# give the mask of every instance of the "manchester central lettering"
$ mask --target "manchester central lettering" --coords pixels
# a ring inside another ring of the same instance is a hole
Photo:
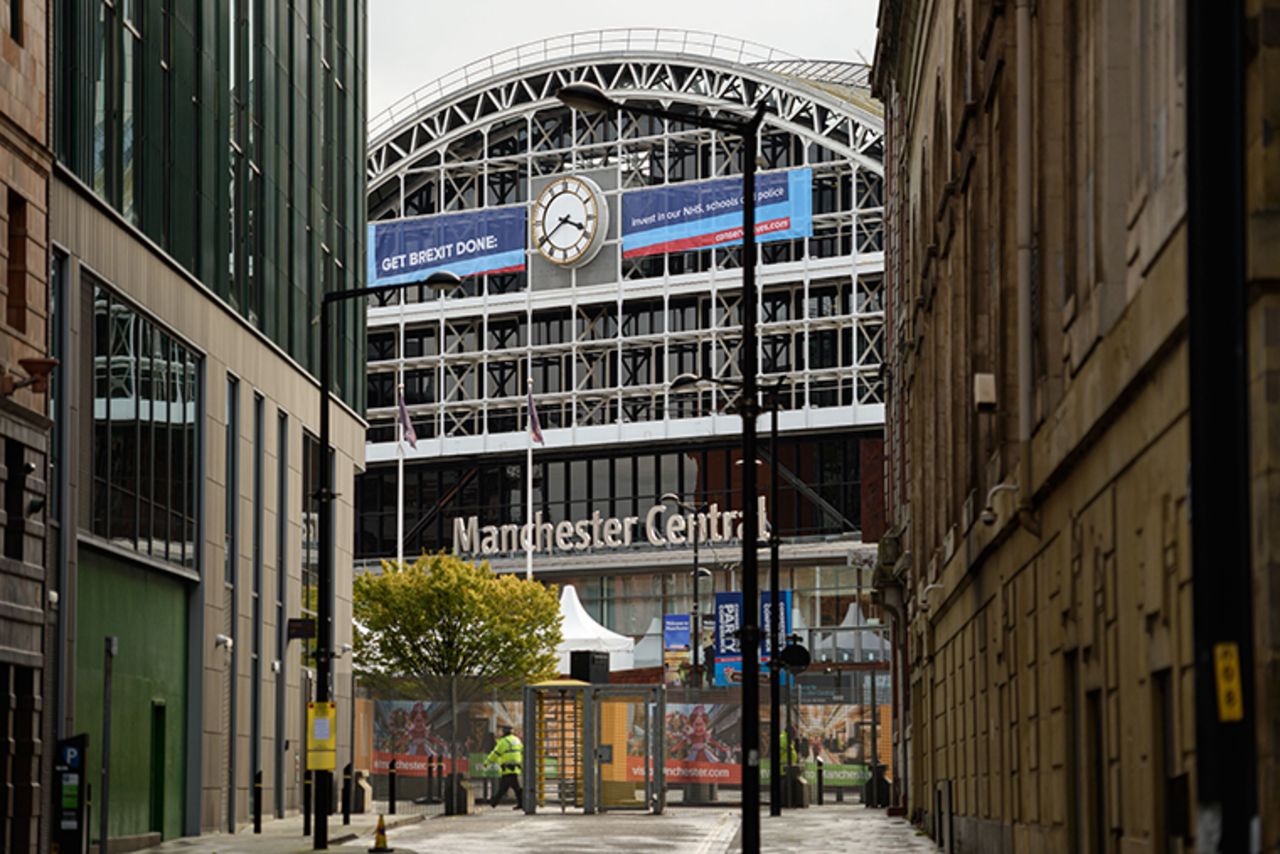
[[[592,550],[627,548],[636,543],[640,533],[650,546],[689,546],[695,539],[700,543],[725,543],[742,540],[742,512],[733,510],[722,510],[714,502],[702,513],[672,512],[672,508],[664,504],[654,504],[643,516],[605,517],[597,510],[588,518],[555,522],[545,519],[541,510],[535,514],[533,524],[480,525],[478,516],[453,518],[453,542],[455,553],[485,556],[520,553],[532,546],[534,553],[574,553]],[[769,535],[765,498],[759,498],[759,539],[764,540]]]

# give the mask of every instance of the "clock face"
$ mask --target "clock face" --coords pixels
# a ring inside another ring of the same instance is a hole
[[[534,202],[531,214],[531,239],[540,254],[548,260],[561,266],[572,267],[580,266],[592,260],[603,244],[607,231],[607,207],[603,193],[598,185],[589,179],[581,176],[567,176],[556,179],[544,187]]]

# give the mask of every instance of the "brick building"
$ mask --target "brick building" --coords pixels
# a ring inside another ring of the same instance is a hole
[[[1196,829],[1197,703],[1189,479],[1191,389],[1189,379],[1186,3],[1176,0],[1137,3],[973,0],[884,0],[872,90],[886,105],[888,211],[886,463],[887,521],[877,578],[900,640],[896,795],[949,851],[1185,851]],[[1280,330],[1276,141],[1261,130],[1248,133],[1249,271],[1255,300],[1250,319],[1256,613],[1278,614],[1276,439],[1280,396],[1275,393]],[[1245,77],[1247,129],[1275,126],[1277,102],[1264,71],[1276,63],[1275,3],[1246,3],[1257,37]],[[1257,703],[1265,850],[1276,850],[1276,691]],[[1280,685],[1275,618],[1257,619],[1258,684]]]
[[[3,551],[0,557],[0,850],[14,853],[44,850],[49,733],[52,721],[47,704],[52,678],[50,615],[45,506],[50,448],[49,392],[30,378],[47,376],[50,366],[39,361],[48,356],[47,215],[48,182],[51,164],[46,116],[46,7],[43,0],[6,0],[0,7],[0,207],[6,275],[0,281],[4,309],[0,316],[0,438],[3,449],[0,471],[3,493],[0,524],[3,528]]]

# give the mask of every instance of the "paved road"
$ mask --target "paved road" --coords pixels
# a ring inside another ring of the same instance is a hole
[[[780,820],[766,817],[762,820],[762,850],[771,854],[863,854],[932,852],[936,854],[939,850],[928,836],[919,832],[905,819],[888,817],[885,812],[852,805],[816,807],[785,813]]]
[[[428,818],[390,830],[389,842],[397,851],[436,854],[510,854],[517,852],[545,852],[549,854],[584,854],[588,852],[678,852],[692,854],[726,854],[739,849],[740,810],[733,808],[671,808],[662,816],[615,812],[600,817],[546,812],[531,817],[504,807],[470,816]],[[932,842],[903,820],[888,818],[883,812],[849,804],[789,811],[777,820],[762,814],[763,851],[773,854],[937,854]],[[169,842],[153,851],[187,854],[309,854],[311,847],[301,833],[300,816],[264,824],[264,834],[209,835]],[[371,844],[372,816],[364,816],[345,828],[335,822],[330,828],[334,841],[353,830],[359,837],[331,847],[334,852],[365,852]]]
[[[460,854],[514,854],[518,852],[563,852],[569,854],[588,852],[689,852],[693,854],[719,854],[737,849],[740,812],[732,809],[706,808],[672,809],[662,816],[625,813],[592,816],[545,813],[530,817],[506,809],[484,812],[477,816],[433,819],[392,831],[389,843],[399,851]],[[840,854],[879,854],[883,852],[937,852],[931,841],[901,819],[889,819],[883,812],[846,804],[788,812],[780,820],[762,816],[764,852]]]

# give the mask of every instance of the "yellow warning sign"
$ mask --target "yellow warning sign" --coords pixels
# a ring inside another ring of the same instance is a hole
[[[309,702],[307,712],[307,762],[306,766],[308,770],[336,770],[336,704],[331,702]]]
[[[1214,657],[1218,702],[1219,718],[1221,722],[1241,721],[1244,716],[1244,701],[1237,643],[1232,642],[1214,644]]]

